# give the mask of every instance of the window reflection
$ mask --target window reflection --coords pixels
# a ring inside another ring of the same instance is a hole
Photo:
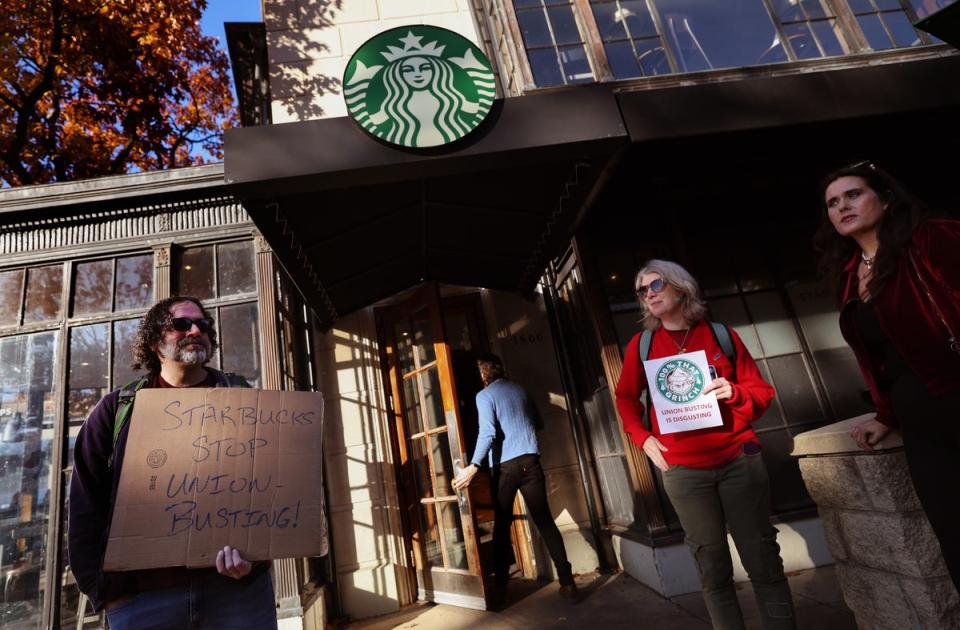
[[[0,272],[0,327],[15,326],[18,324],[22,292],[22,287],[24,271],[22,269],[10,271]]]
[[[776,30],[763,0],[728,0],[724,2],[703,2],[699,0],[657,0],[656,7],[664,32],[664,38],[672,50],[679,70],[684,72],[745,66],[785,59],[781,54],[770,57],[769,49],[780,45]],[[766,54],[767,60],[759,61]]]
[[[46,565],[46,531],[49,512],[50,462],[52,431],[55,405],[52,374],[55,361],[56,332],[0,338],[0,564],[3,570],[0,579],[0,626],[14,628],[39,627],[42,610],[44,576]]]
[[[69,363],[67,411],[70,437],[74,439],[81,425],[96,403],[107,393],[109,385],[109,371],[108,360],[110,323],[73,327],[70,332],[70,356]],[[72,448],[69,454],[69,465],[72,465]]]
[[[222,360],[222,369],[243,375],[253,387],[260,387],[260,355],[258,325],[258,311],[256,303],[220,308],[220,323],[219,332]]]
[[[177,280],[178,292],[182,295],[188,295],[196,297],[202,300],[215,297],[214,286],[213,261],[213,246],[207,246],[187,249],[181,253],[179,266],[177,270]]]
[[[60,315],[63,284],[63,268],[60,264],[52,266],[28,269],[27,282],[26,301],[24,315],[24,323],[44,322],[57,319]]]
[[[113,283],[113,262],[109,260],[76,264],[73,292],[73,316],[80,316],[108,312],[112,311],[111,290]]]
[[[219,279],[218,284],[220,297],[256,291],[256,280],[255,276],[253,242],[248,241],[219,245],[217,265]]]
[[[116,300],[116,311],[141,308],[147,309],[153,302],[153,254],[144,255],[121,258],[117,260],[117,275],[115,292]]]
[[[132,349],[135,341],[136,333],[140,319],[131,319],[113,322],[113,371],[112,388],[117,389],[136,379],[140,375],[129,366],[132,362]]]
[[[571,0],[514,0],[515,12],[536,86],[548,86],[593,81],[594,77],[586,52]]]

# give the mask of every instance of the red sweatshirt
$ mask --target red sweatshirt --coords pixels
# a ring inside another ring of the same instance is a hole
[[[715,366],[718,374],[732,383],[733,393],[731,398],[718,401],[724,425],[686,432],[661,434],[655,410],[650,410],[652,432],[668,450],[662,453],[668,464],[707,469],[721,466],[737,458],[743,442],[759,440],[749,424],[764,414],[774,395],[774,388],[764,381],[753,359],[737,334],[731,328],[731,334],[736,350],[736,382],[734,382],[732,365],[715,339],[706,321],[702,320],[693,326],[685,347],[687,352],[705,350],[708,364]],[[640,333],[631,339],[626,349],[622,371],[616,390],[617,405],[624,429],[639,449],[651,434],[643,425],[644,407],[639,397],[648,386],[638,350]],[[654,333],[648,360],[678,354],[677,346],[666,331],[659,327]]]

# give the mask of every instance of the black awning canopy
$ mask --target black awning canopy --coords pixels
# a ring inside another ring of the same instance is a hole
[[[559,252],[613,159],[628,141],[614,96],[608,89],[582,89],[506,99],[479,130],[445,153],[428,154],[398,150],[370,138],[349,119],[339,118],[228,131],[224,174],[229,189],[241,199],[256,224],[326,326],[336,318],[425,280],[526,292],[533,289],[548,258]]]

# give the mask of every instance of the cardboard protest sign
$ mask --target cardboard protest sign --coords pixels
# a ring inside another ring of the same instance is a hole
[[[214,566],[217,551],[226,545],[234,546],[248,560],[324,555],[326,551],[326,525],[323,514],[322,458],[323,402],[319,393],[267,391],[243,388],[143,389],[136,394],[103,568],[114,571],[171,566]]]
[[[674,433],[695,430],[724,424],[714,392],[702,396],[702,390],[712,381],[705,352],[701,350],[643,362],[650,394],[649,398],[655,409],[661,434]]]

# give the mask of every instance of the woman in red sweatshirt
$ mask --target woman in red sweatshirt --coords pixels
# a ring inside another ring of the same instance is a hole
[[[695,559],[704,597],[714,628],[739,630],[745,627],[733,581],[733,568],[726,537],[728,527],[750,578],[767,630],[791,629],[796,627],[792,600],[776,540],[776,530],[770,522],[769,484],[757,437],[749,424],[763,415],[774,395],[774,389],[763,380],[758,368],[737,334],[731,330],[735,366],[725,353],[706,318],[706,307],[695,279],[681,266],[670,261],[650,260],[638,272],[635,283],[642,314],[642,327],[653,332],[648,357],[640,357],[640,332],[627,345],[621,376],[616,391],[617,405],[625,432],[663,474],[664,487],[685,531],[687,543]],[[662,433],[656,412],[650,405],[648,426],[644,426],[644,405],[639,398],[648,385],[641,360],[662,358],[703,349],[716,376],[700,395],[715,394],[723,420],[723,425],[685,432]]]

